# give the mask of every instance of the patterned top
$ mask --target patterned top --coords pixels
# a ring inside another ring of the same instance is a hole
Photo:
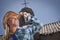
[[[34,18],[34,22],[32,24],[26,25],[22,27],[19,27],[16,32],[15,34],[11,35],[9,40],[33,40],[33,35],[37,32],[39,31],[37,30],[40,30],[42,26],[40,25],[38,20]]]

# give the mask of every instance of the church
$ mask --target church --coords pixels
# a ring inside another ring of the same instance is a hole
[[[37,32],[34,36],[34,40],[60,40],[60,21],[56,21],[58,22],[54,22],[43,25],[38,34]],[[4,36],[2,35],[0,35],[0,40],[3,40]],[[25,3],[24,2],[25,8],[27,6],[26,3],[27,4],[25,0]]]

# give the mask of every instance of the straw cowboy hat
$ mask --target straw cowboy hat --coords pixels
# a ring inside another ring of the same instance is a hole
[[[9,36],[9,25],[7,24],[9,17],[16,16],[18,16],[18,14],[12,11],[8,11],[4,16],[2,23],[3,21],[3,26],[5,30],[5,32],[6,40],[9,40],[7,39]]]

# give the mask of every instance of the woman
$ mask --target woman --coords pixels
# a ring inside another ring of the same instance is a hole
[[[6,13],[3,19],[3,24],[5,31],[5,39],[3,40],[9,40],[10,35],[11,33],[15,33],[17,29],[18,23],[18,14],[17,14],[14,12],[10,11]]]

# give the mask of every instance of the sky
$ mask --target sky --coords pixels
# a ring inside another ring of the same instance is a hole
[[[37,17],[39,21],[40,19],[40,23],[44,25],[45,24],[52,23],[53,22],[60,21],[60,0],[26,0],[28,2],[27,7],[31,8],[34,12],[36,19]],[[22,11],[20,10],[26,6],[23,5],[24,1],[24,0],[0,0],[0,35],[3,35],[4,33],[4,29],[2,23],[3,18],[6,12],[11,11],[18,13],[20,12],[18,11]]]

